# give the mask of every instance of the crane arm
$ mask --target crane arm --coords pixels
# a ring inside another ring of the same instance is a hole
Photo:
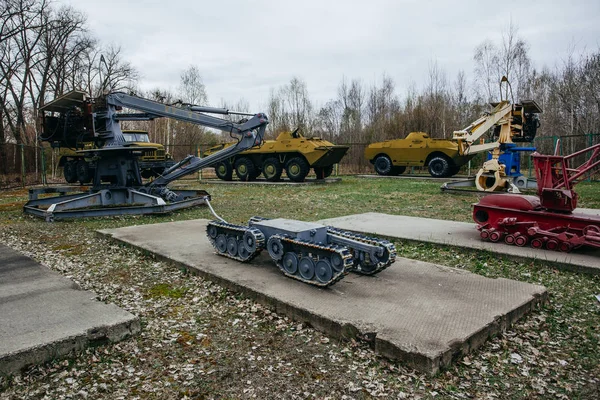
[[[474,154],[491,150],[498,148],[503,144],[518,142],[529,142],[534,139],[539,123],[537,115],[542,112],[541,108],[532,100],[525,100],[518,104],[512,104],[506,100],[504,100],[496,104],[492,104],[493,108],[487,115],[483,116],[472,123],[464,129],[453,132],[453,139],[457,141],[460,155],[465,155]],[[475,144],[493,127],[495,127],[494,135],[498,138],[493,143]]]
[[[267,116],[263,113],[251,114],[231,112],[227,109],[219,108],[193,106],[183,107],[166,105],[158,102],[119,92],[106,94],[105,101],[106,106],[99,114],[105,123],[105,133],[110,142],[106,145],[119,145],[124,143],[124,139],[118,122],[122,120],[149,119],[164,117],[187,122],[227,132],[231,135],[238,138],[238,143],[234,145],[205,158],[201,158],[191,155],[167,170],[159,177],[145,186],[153,190],[167,185],[171,182],[227,159],[262,142],[268,120]],[[240,123],[236,123],[202,113],[201,111],[226,115],[231,114],[239,114],[252,116]],[[127,108],[143,112],[140,114],[121,114],[116,111],[123,108]]]
[[[164,172],[162,176],[145,185],[151,188],[164,186],[173,181],[207,167],[212,166],[220,162],[224,161],[237,154],[260,144],[264,135],[267,123],[265,119],[255,116],[245,124],[249,124],[256,119],[252,125],[258,124],[254,129],[245,131],[241,138],[236,145],[227,147],[219,151],[204,158],[201,158],[191,155]]]
[[[179,120],[237,134],[246,131],[247,127],[242,124],[237,124],[227,120],[211,116],[196,111],[193,109],[206,110],[207,112],[228,115],[229,111],[225,109],[204,107],[193,107],[187,108],[172,106],[120,92],[115,92],[107,95],[106,100],[107,104],[117,107],[123,107],[145,112],[152,117],[165,117]],[[114,117],[119,120],[119,113]]]
[[[495,106],[489,114],[480,118],[472,123],[464,129],[453,132],[453,139],[458,141],[459,149],[459,154],[464,155],[475,154],[480,152],[484,152],[492,149],[498,147],[501,142],[478,145],[472,145],[477,141],[492,127],[511,114],[513,110],[513,106],[507,101],[502,101]]]

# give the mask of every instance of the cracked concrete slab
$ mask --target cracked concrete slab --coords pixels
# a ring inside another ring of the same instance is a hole
[[[528,247],[520,247],[508,245],[502,242],[495,243],[482,241],[474,223],[470,223],[395,215],[370,212],[322,220],[318,222],[327,225],[331,225],[339,228],[367,234],[377,234],[392,238],[454,246],[470,249],[478,249],[518,259],[533,260],[539,260],[558,268],[592,274],[600,274],[600,249],[581,248],[569,253],[565,253]],[[577,209],[578,212],[596,215],[600,211],[593,209]]]
[[[103,230],[99,234],[144,250],[158,257],[195,272],[230,289],[244,294],[264,304],[274,307],[277,312],[306,323],[334,337],[341,338],[354,337],[369,341],[377,352],[388,358],[400,361],[420,371],[432,374],[451,364],[452,360],[477,348],[491,336],[511,326],[514,322],[546,300],[547,293],[544,287],[506,279],[490,279],[462,270],[401,258],[386,270],[373,277],[350,274],[330,288],[321,289],[284,277],[265,251],[250,263],[244,264],[215,254],[206,237],[206,220],[192,220]]]
[[[79,351],[90,345],[119,341],[139,332],[140,326],[138,318],[113,304],[106,304],[96,300],[94,293],[82,290],[72,281],[10,248],[0,244],[0,375],[11,375],[29,366],[39,364],[68,355],[73,350]]]

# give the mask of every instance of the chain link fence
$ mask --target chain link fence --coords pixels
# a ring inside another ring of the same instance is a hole
[[[62,167],[58,166],[60,158],[60,150],[44,146],[39,147],[7,143],[0,146],[0,189],[59,183],[64,183]],[[567,155],[600,143],[600,134],[541,137],[537,137],[531,146],[536,147],[538,152],[542,154],[554,154],[556,148],[559,155]],[[370,162],[364,158],[364,152],[369,143],[339,143],[337,144],[350,146],[346,155],[334,170],[334,175],[373,174],[374,169]],[[182,159],[188,155],[202,156],[203,152],[215,144],[193,144],[191,145],[168,145],[164,148],[176,161]],[[469,165],[464,166],[459,173],[474,175],[486,159],[486,154],[478,154]],[[521,158],[522,173],[531,177],[534,175],[531,153],[522,153]],[[213,168],[208,168],[183,178],[187,180],[192,180],[216,178]],[[582,154],[572,161],[571,166],[579,166],[589,158],[590,154]],[[427,167],[415,167],[408,170],[407,173],[428,175]],[[597,173],[587,179],[600,179],[600,173]]]

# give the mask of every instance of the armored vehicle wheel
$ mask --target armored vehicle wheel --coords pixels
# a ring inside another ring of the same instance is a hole
[[[236,174],[241,181],[249,181],[255,179],[256,175],[256,168],[253,162],[249,158],[245,157],[240,157],[242,158],[237,159],[235,163],[235,170]]]
[[[291,181],[297,182],[301,182],[305,179],[309,172],[310,167],[307,161],[302,157],[294,157],[287,162],[286,167],[286,173],[288,177]]]
[[[264,161],[262,166],[263,174],[267,181],[271,182],[275,182],[280,180],[283,171],[283,167],[277,158],[273,157],[269,157]]]
[[[232,180],[233,170],[231,163],[225,161],[217,164],[214,168],[215,168],[215,172],[218,178],[225,181],[230,181]]]
[[[379,155],[375,160],[374,164],[375,170],[377,174],[385,176],[386,175],[390,175],[391,171],[392,171],[393,165],[389,157],[385,155]]]
[[[329,165],[331,166],[321,167],[315,167],[314,170],[317,179],[324,179],[328,177],[332,174],[333,170],[333,165]]]
[[[76,165],[76,171],[77,179],[82,185],[91,181],[91,177],[89,165],[85,160],[79,160]]]
[[[395,176],[400,175],[405,172],[406,168],[406,166],[395,166],[392,168],[391,175]]]
[[[428,166],[429,172],[432,177],[438,177],[440,178],[449,176],[451,169],[450,162],[446,157],[440,156],[435,156],[429,161]]]
[[[76,161],[67,161],[64,166],[63,168],[63,172],[65,180],[69,183],[73,183],[77,182],[77,178]]]

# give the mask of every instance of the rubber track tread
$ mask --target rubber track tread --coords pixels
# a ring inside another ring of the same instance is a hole
[[[396,249],[394,244],[386,240],[370,237],[339,229],[334,227],[328,226],[327,229],[328,234],[335,235],[369,244],[372,245],[385,247],[388,251],[390,256],[386,262],[378,262],[377,267],[373,270],[369,272],[365,272],[354,267],[350,270],[352,272],[364,275],[374,275],[386,269],[395,261],[397,254]]]
[[[307,280],[298,275],[291,275],[284,270],[282,260],[275,262],[284,275],[293,279],[295,279],[310,285],[323,288],[328,287],[339,281],[347,274],[349,269],[352,268],[353,262],[352,255],[344,246],[332,245],[323,245],[308,241],[293,238],[289,235],[277,234],[270,236],[280,239],[282,243],[291,245],[296,247],[300,247],[308,250],[313,249],[326,252],[336,253],[341,257],[344,262],[344,267],[341,271],[337,272],[333,270],[334,275],[330,281],[323,283],[313,280]],[[297,254],[299,252],[293,251]]]
[[[212,245],[215,249],[216,254],[242,262],[249,262],[259,255],[264,248],[265,240],[264,236],[260,230],[241,225],[237,225],[215,220],[214,221],[210,221],[207,227],[207,232],[210,225],[217,227],[219,233],[223,233],[227,234],[234,232],[242,236],[246,231],[250,229],[254,231],[259,239],[259,241],[256,246],[256,250],[248,256],[245,260],[238,256],[235,257],[226,252],[224,253],[219,252],[216,247],[216,240],[212,238],[207,234],[207,236]]]

